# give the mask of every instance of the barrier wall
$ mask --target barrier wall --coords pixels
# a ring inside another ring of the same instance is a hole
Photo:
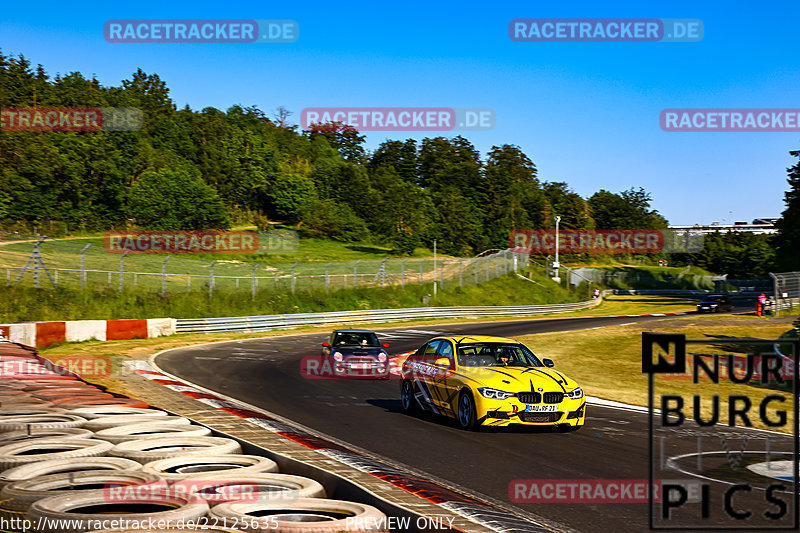
[[[105,320],[89,320],[38,322],[14,324],[0,324],[0,336],[11,341],[39,348],[66,342],[79,342],[93,339],[102,341],[113,340],[124,340],[138,338],[151,338],[176,334],[176,319],[164,318],[153,319]]]

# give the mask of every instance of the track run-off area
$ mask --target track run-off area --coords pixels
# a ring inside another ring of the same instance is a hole
[[[166,351],[154,359],[160,369],[199,386],[275,414],[369,452],[399,466],[407,466],[474,493],[584,532],[599,530],[637,533],[648,529],[648,503],[511,503],[508,486],[516,479],[591,480],[648,480],[648,417],[644,409],[599,405],[589,398],[586,426],[577,432],[562,434],[548,430],[508,429],[467,433],[441,418],[407,416],[400,409],[400,380],[308,379],[301,375],[300,362],[304,356],[317,355],[329,333],[310,333],[258,339],[228,341]],[[400,354],[419,348],[425,341],[437,335],[466,334],[512,337],[547,332],[564,332],[663,319],[662,316],[617,316],[611,317],[539,319],[383,328],[376,330],[382,342],[390,343],[389,354]],[[792,436],[726,427],[707,429],[708,453],[721,453],[720,439],[713,447],[715,432],[736,438],[746,433],[753,449],[762,449],[766,435],[774,452],[791,449]],[[689,435],[667,450],[668,457],[693,457],[698,451],[697,439]],[[675,471],[674,480],[698,481],[690,472]],[[579,354],[583,357],[602,357],[602,354]],[[542,348],[529,343],[534,352]],[[730,483],[721,478],[712,483]]]

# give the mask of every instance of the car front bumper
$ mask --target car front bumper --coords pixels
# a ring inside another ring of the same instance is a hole
[[[568,424],[574,426],[581,426],[585,423],[586,401],[585,397],[578,399],[565,399],[557,404],[530,404],[534,405],[556,405],[558,409],[554,412],[535,412],[527,411],[527,404],[520,402],[515,398],[510,398],[506,400],[492,400],[481,397],[476,403],[478,422],[485,426],[505,426],[516,424],[535,426],[547,426],[563,424]]]

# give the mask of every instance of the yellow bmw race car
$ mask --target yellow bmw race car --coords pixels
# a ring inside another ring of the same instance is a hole
[[[403,411],[411,414],[421,409],[455,419],[461,428],[471,430],[484,426],[507,426],[513,424],[533,426],[557,426],[560,431],[574,431],[584,426],[586,401],[582,390],[576,382],[552,368],[555,364],[549,359],[540,360],[524,345],[512,339],[487,336],[435,337],[406,359],[402,368],[401,399]]]

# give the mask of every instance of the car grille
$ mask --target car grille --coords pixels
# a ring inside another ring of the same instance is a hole
[[[519,413],[519,417],[523,422],[538,423],[550,423],[558,421],[562,417],[562,413],[560,412],[542,413],[523,412]]]
[[[517,397],[520,402],[528,404],[537,404],[541,402],[541,394],[537,392],[521,392],[517,393]]]
[[[372,365],[373,364],[377,364],[377,361],[375,359],[367,357],[351,357],[344,360],[348,365],[353,364],[364,364],[364,363]]]
[[[544,403],[549,404],[554,404],[559,403],[563,401],[564,393],[562,392],[545,392],[543,396],[544,396]]]

